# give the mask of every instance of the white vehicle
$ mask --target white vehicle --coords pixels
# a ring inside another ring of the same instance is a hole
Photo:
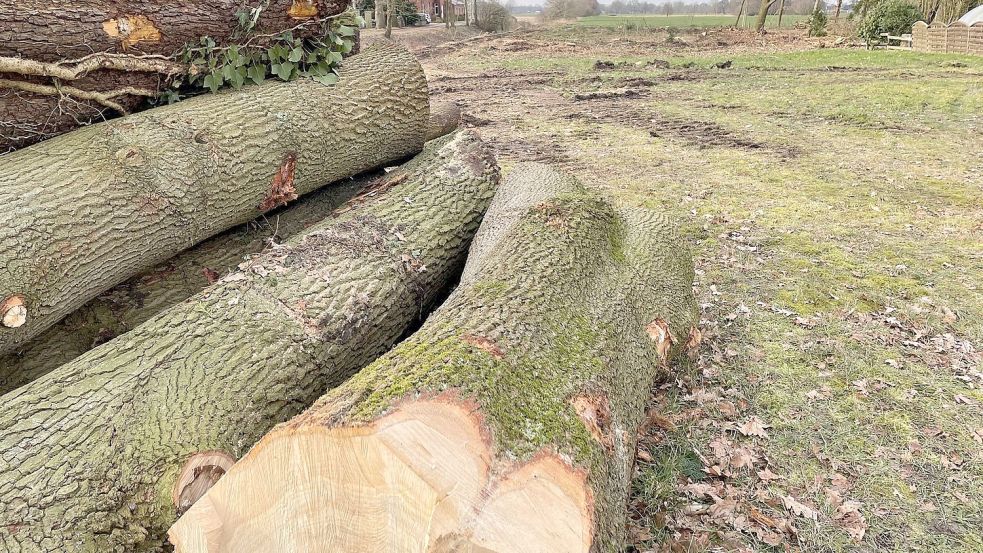
[[[432,23],[432,19],[429,13],[421,13],[416,14],[418,19],[417,20],[417,25],[428,25]]]

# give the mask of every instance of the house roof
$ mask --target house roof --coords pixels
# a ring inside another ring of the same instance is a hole
[[[961,17],[958,21],[968,26],[972,26],[974,24],[979,22],[983,22],[983,4],[971,10]]]

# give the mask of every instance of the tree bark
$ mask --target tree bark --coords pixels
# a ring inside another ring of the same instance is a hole
[[[385,18],[386,14],[385,7],[385,0],[377,0],[375,5],[376,21],[375,27],[378,29],[385,28]]]
[[[271,244],[280,243],[326,217],[336,208],[357,194],[371,178],[367,175],[352,179],[345,179],[307,195],[288,207],[282,208],[204,242],[145,273],[134,277],[89,302],[15,352],[0,357],[0,395],[26,384],[117,336],[135,328],[158,313],[194,295],[254,254]],[[460,112],[455,104],[447,102],[431,106],[427,140],[433,140],[452,132],[458,127]]]
[[[488,553],[621,551],[626,527],[626,506],[638,433],[652,383],[667,371],[667,363],[694,341],[697,312],[691,289],[693,265],[670,221],[647,210],[618,210],[544,166],[520,163],[500,189],[472,249],[464,282],[414,335],[318,401],[311,409],[270,432],[170,529],[177,552],[262,551],[269,553],[318,550],[347,551],[479,551]]]
[[[272,426],[300,412],[327,389],[390,348],[437,297],[459,270],[471,240],[498,181],[498,169],[488,148],[473,133],[463,131],[428,144],[423,154],[374,184],[371,190],[303,234],[257,258],[197,296],[158,315],[146,323],[7,396],[0,408],[0,550],[15,552],[87,552],[159,550],[177,511],[188,507],[224,469]]]
[[[172,55],[189,42],[197,42],[201,36],[210,36],[220,44],[230,39],[239,28],[236,12],[245,6],[258,3],[244,3],[238,0],[200,0],[193,2],[182,0],[94,0],[79,2],[75,0],[20,0],[0,3],[0,56],[22,57],[49,62],[82,57],[95,52],[134,53]],[[336,0],[272,0],[257,20],[256,30],[261,33],[276,33],[295,26],[304,21],[338,14],[347,7],[347,2]]]
[[[0,81],[7,84],[0,86],[0,154],[114,115],[120,110],[131,111],[146,101],[146,95],[135,91],[155,93],[174,73],[172,68],[162,71],[147,64],[173,55],[188,43],[197,43],[201,37],[210,36],[220,45],[232,43],[240,24],[235,13],[245,5],[237,0],[208,0],[193,2],[182,0],[101,0],[82,2],[64,0],[0,2]],[[273,34],[302,25],[297,35],[317,33],[317,26],[302,24],[338,14],[348,5],[340,0],[273,0],[260,13],[254,31],[259,34]],[[105,56],[146,65],[143,69],[100,68],[84,72],[66,82],[63,77],[54,81],[22,72],[15,64],[54,63]],[[125,89],[131,91],[99,103],[72,91],[102,94]],[[42,85],[54,90],[42,93]]]
[[[761,33],[764,29],[768,13],[775,0],[761,0],[758,13],[756,18],[755,27],[756,32]]]
[[[386,26],[384,35],[387,39],[391,38],[394,21],[395,16],[393,10],[392,0],[388,0],[386,4]]]
[[[0,357],[0,395],[24,385],[74,359],[93,348],[137,327],[158,313],[191,297],[234,269],[250,256],[293,236],[328,216],[336,208],[355,196],[369,178],[344,180],[312,193],[288,207],[276,211],[208,240],[152,269],[128,280],[89,302],[15,352]]]
[[[741,0],[741,4],[739,8],[739,12],[738,12],[736,21],[735,22],[735,27],[739,26],[742,15],[743,15],[747,0]]]
[[[780,0],[778,15],[777,27],[781,29],[781,25],[784,12],[785,4],[785,0]]]
[[[379,44],[345,62],[337,85],[326,86],[308,79],[250,87],[234,92],[199,97],[118,120],[88,127],[0,157],[0,300],[20,297],[27,306],[27,322],[16,328],[0,325],[0,353],[8,353],[101,293],[205,239],[333,181],[401,159],[420,151],[426,135],[428,116],[427,84],[421,67],[411,54],[395,44]]]
[[[459,126],[461,119],[461,112],[459,107],[452,102],[431,102],[427,135],[427,140],[431,140],[447,134],[454,131]]]

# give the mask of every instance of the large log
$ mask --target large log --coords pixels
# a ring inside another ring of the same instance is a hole
[[[696,332],[697,312],[692,293],[693,263],[669,219],[646,210],[620,211],[545,167],[522,163],[513,170],[488,213],[468,264],[479,266],[413,336],[318,401],[310,410],[271,431],[174,525],[169,534],[179,553],[230,551],[276,553],[299,551],[394,552],[464,551],[488,553],[622,551],[626,506],[637,440],[651,386]],[[543,201],[542,190],[565,191]]]
[[[197,44],[201,37],[209,36],[220,46],[243,41],[237,11],[252,8],[239,0],[100,0],[81,2],[73,0],[0,0],[0,154],[114,115],[117,110],[107,107],[110,103],[131,111],[147,99],[136,91],[155,93],[182,67],[159,58],[172,56],[188,43]],[[272,0],[260,13],[252,36],[261,36],[291,29],[299,36],[316,34],[319,20],[342,12],[348,3],[338,0]],[[76,94],[104,94],[125,89],[131,90],[100,103]],[[66,78],[63,71],[51,74],[51,64],[59,64],[61,69],[92,67]],[[48,64],[48,70],[37,73],[38,64]],[[108,67],[95,61],[114,61]],[[46,76],[56,76],[60,82],[53,82]]]
[[[272,426],[300,412],[328,388],[390,348],[459,272],[470,242],[497,184],[498,170],[488,148],[467,131],[428,144],[423,154],[390,174],[349,207],[286,244],[256,258],[203,293],[158,315],[143,325],[4,397],[0,410],[0,550],[13,552],[142,551],[158,549],[177,512],[189,506],[224,469]]]
[[[352,198],[372,180],[372,175],[364,175],[357,178],[342,180],[305,196],[289,206],[264,215],[253,221],[212,238],[144,273],[131,278],[89,302],[14,352],[0,356],[0,395],[7,393],[74,359],[89,350],[145,322],[158,313],[196,294],[237,266],[248,256],[260,251],[270,244],[282,242],[326,217],[336,208]],[[459,112],[453,104],[432,104],[427,140],[439,138],[456,129]]]
[[[353,197],[370,181],[370,176],[356,179],[346,179],[309,194],[295,203],[210,239],[150,270],[132,278],[92,300],[14,352],[0,356],[0,396],[38,378],[101,344],[142,324],[158,313],[191,297],[234,269],[248,257],[261,251],[269,245],[280,243],[327,217],[335,209]]]
[[[205,239],[328,183],[414,154],[422,149],[428,126],[427,86],[422,68],[409,52],[391,43],[382,43],[345,61],[338,84],[329,87],[306,79],[285,83],[271,83],[228,93],[203,96],[110,122],[93,125],[0,157],[0,304],[0,353],[10,352],[102,292]]]

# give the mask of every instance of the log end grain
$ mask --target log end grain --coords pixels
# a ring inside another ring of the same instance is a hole
[[[5,299],[0,305],[0,324],[8,328],[18,328],[24,325],[27,321],[27,308],[23,296],[18,295],[14,295]]]
[[[261,551],[268,553],[319,550],[330,544],[332,550],[355,552],[394,551],[477,551],[486,552],[545,551],[588,552],[592,539],[592,498],[584,473],[548,451],[522,463],[495,462],[488,432],[473,405],[447,395],[408,402],[367,426],[279,428],[262,441],[171,528],[169,535],[178,552]],[[303,473],[306,478],[283,480],[282,474]]]

